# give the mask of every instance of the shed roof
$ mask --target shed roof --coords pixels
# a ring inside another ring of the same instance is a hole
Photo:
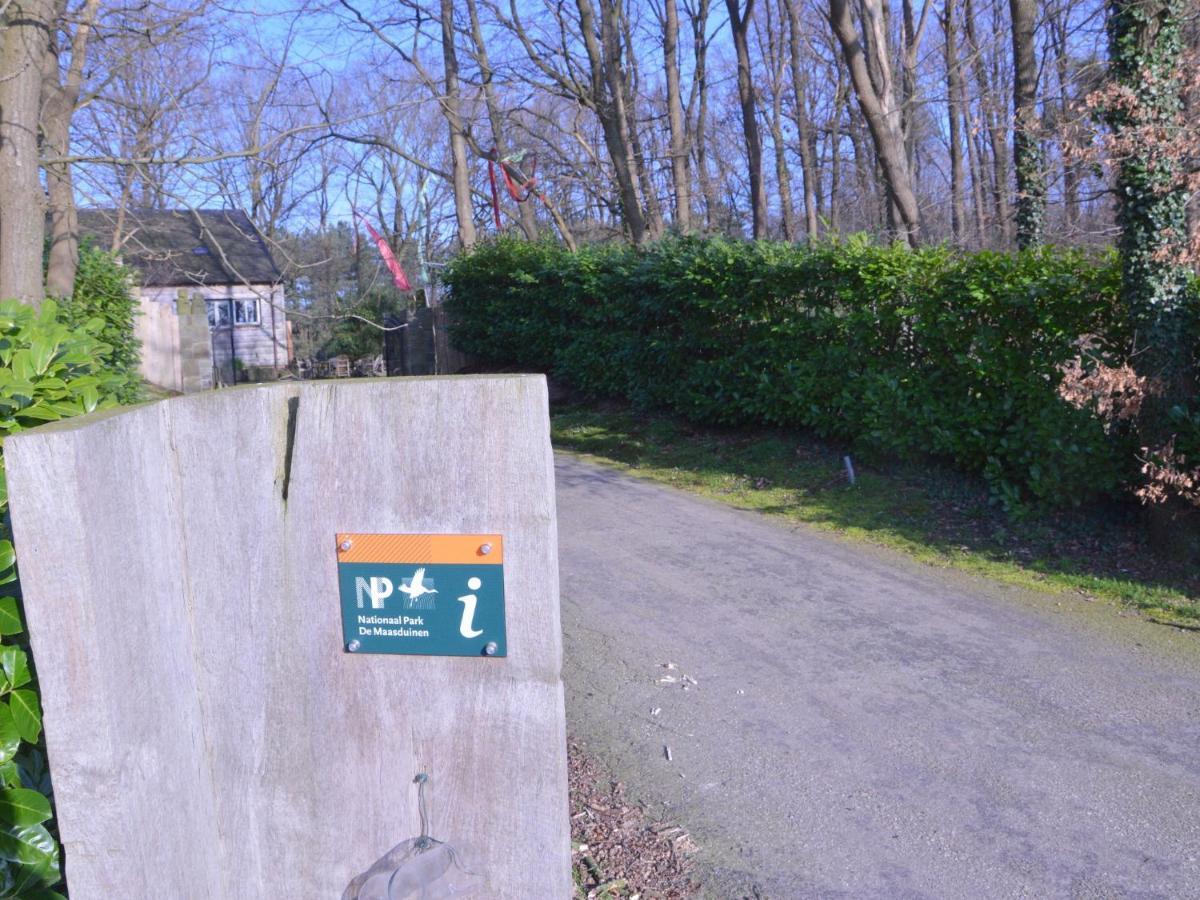
[[[126,264],[139,270],[143,286],[216,286],[250,284],[276,284],[282,277],[261,234],[244,212],[237,210],[161,210],[127,209],[121,222],[117,249]],[[80,236],[84,239],[90,238],[103,249],[111,248],[119,220],[118,211],[109,209],[81,209],[78,213]]]

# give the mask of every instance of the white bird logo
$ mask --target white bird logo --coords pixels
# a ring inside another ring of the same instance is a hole
[[[436,594],[437,590],[431,586],[427,587],[424,583],[425,568],[421,567],[416,570],[410,580],[405,578],[400,587],[400,591],[407,595],[406,605],[410,607],[418,606],[424,608],[433,606],[429,600],[419,604],[420,599],[426,595]],[[430,585],[434,584],[431,579]]]

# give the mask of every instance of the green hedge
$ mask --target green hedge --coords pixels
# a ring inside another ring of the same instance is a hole
[[[101,363],[107,370],[119,376],[122,382],[117,390],[117,399],[124,404],[133,403],[142,399],[142,384],[139,370],[140,356],[140,342],[134,337],[134,319],[139,313],[130,269],[121,265],[115,255],[86,245],[81,251],[72,296],[59,301],[59,319],[71,329],[80,328],[93,319],[101,319],[104,324],[96,336],[107,345]]]
[[[52,792],[43,745],[40,704],[24,632],[20,596],[8,518],[7,493],[0,456],[0,708],[0,898],[60,898],[53,888],[61,881],[58,842],[50,829]],[[46,301],[40,311],[14,301],[0,301],[0,443],[10,433],[113,405],[126,379],[103,364],[114,349],[97,337],[106,327],[105,319],[95,318],[70,329],[54,301]]]
[[[985,477],[999,500],[1011,507],[1027,502],[1072,505],[1113,491],[1133,474],[1135,462],[1128,436],[1109,432],[1089,410],[1076,409],[1057,397],[1061,364],[1077,355],[1077,338],[1093,334],[1105,348],[1128,346],[1118,302],[1119,269],[1115,258],[1047,250],[1007,254],[876,246],[861,239],[803,247],[777,243],[671,238],[642,249],[606,244],[572,254],[550,244],[502,240],[457,256],[446,270],[456,346],[487,361],[556,374],[588,394],[624,397],[642,407],[670,410],[700,424],[800,426],[857,448],[908,457],[933,456]]]

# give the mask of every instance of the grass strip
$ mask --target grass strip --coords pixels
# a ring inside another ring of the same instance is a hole
[[[697,493],[737,507],[803,523],[902,552],[921,562],[970,572],[1002,583],[1049,593],[1072,593],[1140,609],[1156,622],[1193,628],[1200,623],[1200,568],[1164,556],[1148,543],[1135,510],[1123,506],[1013,515],[995,507],[982,483],[935,465],[854,458],[855,484],[850,485],[841,451],[813,439],[780,430],[739,431],[697,428],[674,418],[617,408],[573,406],[553,412],[551,426],[554,445],[616,467],[631,474]]]

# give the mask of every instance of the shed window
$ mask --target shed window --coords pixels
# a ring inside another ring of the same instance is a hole
[[[258,302],[255,298],[246,300],[226,300],[208,301],[207,306],[208,319],[210,328],[228,327],[232,324],[258,324],[259,320],[258,309]]]
[[[257,324],[259,320],[258,311],[258,300],[237,300],[233,301],[234,307],[234,316],[236,324]]]

